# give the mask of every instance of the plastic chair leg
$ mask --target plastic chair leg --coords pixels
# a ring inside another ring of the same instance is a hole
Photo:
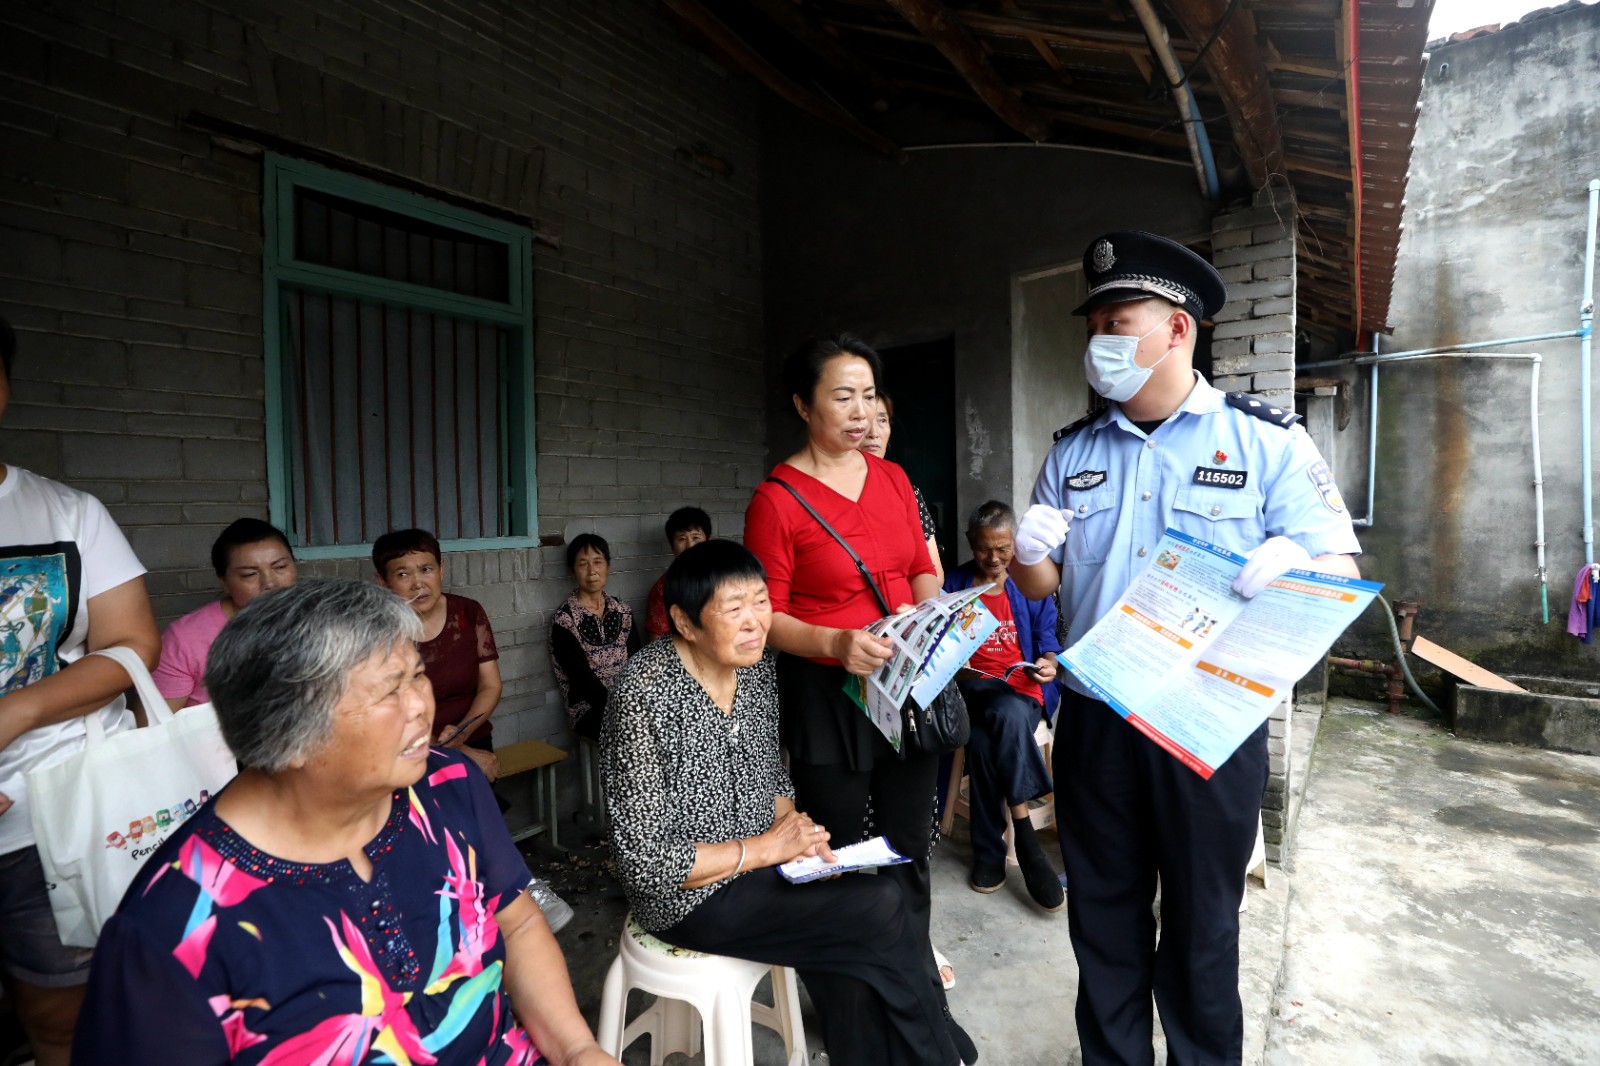
[[[623,1046],[627,999],[627,990],[625,986],[625,965],[620,955],[610,966],[603,987],[602,1001],[597,1028],[597,1041],[605,1051],[615,1057],[620,1056]]]
[[[712,1017],[707,1019],[708,1042],[705,1048],[705,1066],[745,1066],[753,1061],[753,1041],[751,1029],[750,1004],[748,994],[742,995],[737,990],[724,990],[718,993],[712,1011]]]

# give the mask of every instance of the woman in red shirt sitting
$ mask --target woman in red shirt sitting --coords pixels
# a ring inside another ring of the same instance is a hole
[[[974,891],[990,894],[1003,886],[1006,877],[1005,814],[1010,814],[1017,860],[1030,896],[1048,912],[1060,911],[1065,903],[1061,882],[1038,840],[1029,816],[1028,801],[1053,792],[1052,780],[1033,736],[1042,714],[1053,715],[1059,699],[1055,653],[1062,650],[1056,634],[1058,614],[1053,599],[1027,600],[1008,575],[1018,517],[1007,504],[991,500],[979,506],[968,519],[967,536],[974,558],[951,572],[945,579],[945,591],[963,590],[982,583],[996,586],[980,600],[1001,624],[957,676],[970,716],[973,733],[966,746],[966,765],[971,787],[969,804],[973,861],[969,882]]]
[[[433,691],[436,709],[433,722],[434,740],[442,746],[460,750],[477,764],[492,783],[499,776],[499,763],[493,751],[492,730],[488,717],[498,705],[503,687],[498,664],[498,652],[487,613],[476,600],[442,592],[443,566],[439,541],[428,530],[410,529],[385,533],[374,542],[372,557],[377,582],[407,601],[423,622],[423,638],[416,643]]]
[[[843,690],[848,674],[869,675],[892,657],[888,639],[871,635],[863,628],[882,615],[875,598],[847,552],[783,485],[797,492],[859,555],[891,606],[913,605],[940,591],[910,483],[900,467],[859,450],[876,410],[876,389],[882,366],[874,349],[849,334],[810,342],[786,359],[783,380],[807,435],[802,447],[772,471],[772,479],[758,486],[746,513],[744,542],[765,567],[773,614],[769,643],[779,650],[780,733],[788,752],[797,805],[829,827],[835,847],[880,834],[912,862],[883,868],[878,875],[898,881],[925,955],[927,980],[939,982],[928,934],[931,898],[928,862],[933,834],[933,801],[938,763],[936,755],[901,758]],[[952,1032],[964,1063],[975,1062],[976,1049],[953,1022]]]

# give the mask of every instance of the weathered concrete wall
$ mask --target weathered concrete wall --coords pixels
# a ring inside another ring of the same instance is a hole
[[[202,110],[497,209],[533,217],[562,247],[535,246],[538,503],[541,533],[602,532],[615,547],[612,590],[638,603],[669,556],[659,528],[665,512],[688,501],[705,506],[724,533],[738,534],[747,495],[760,472],[763,437],[757,90],[730,79],[682,41],[647,0],[541,0],[525,4],[350,0],[209,5],[196,0],[11,4],[0,11],[0,159],[0,305],[19,330],[22,356],[0,446],[6,460],[81,487],[104,499],[148,567],[157,612],[165,622],[216,594],[206,560],[212,539],[235,516],[266,516],[261,265],[261,158],[218,143],[183,119]],[[497,629],[507,683],[496,738],[562,737],[566,724],[549,674],[546,618],[571,586],[559,547],[448,554],[447,585],[483,601]],[[354,561],[305,565],[303,571],[367,578],[370,566]],[[718,175],[693,164],[696,151],[723,158],[732,170]]]
[[[1013,284],[1011,383],[1011,501],[1017,506],[1025,505],[1057,430],[1088,409],[1091,396],[1081,358],[1073,357],[1084,350],[1088,338],[1084,319],[1070,313],[1084,299],[1085,285],[1081,264],[1037,276],[1021,277]]]
[[[1594,75],[1600,68],[1600,6],[1577,6],[1478,38],[1433,49],[1421,102],[1391,314],[1395,332],[1383,345],[1392,351],[1576,329],[1581,282],[1587,182],[1600,175],[1600,101]],[[1567,340],[1520,346],[1544,354],[1541,423],[1552,622],[1541,625],[1536,561],[1526,362],[1430,361],[1382,369],[1375,526],[1361,532],[1364,573],[1387,584],[1390,598],[1423,601],[1417,631],[1496,671],[1572,675],[1595,671],[1597,651],[1566,635],[1564,624],[1575,572],[1582,560],[1577,341]],[[1337,473],[1347,501],[1364,511],[1367,377],[1356,379],[1357,414],[1341,437]],[[1389,655],[1387,635],[1367,624],[1346,638],[1362,653]]]
[[[1104,154],[1024,147],[962,148],[912,153],[909,162],[897,164],[804,118],[769,109],[764,145],[763,190],[767,334],[775,360],[805,336],[848,329],[883,347],[954,335],[957,382],[954,422],[959,515],[991,497],[1011,499],[1015,483],[1034,475],[1014,472],[1012,458],[1013,279],[1079,261],[1086,244],[1100,231],[1138,227],[1185,239],[1209,234],[1212,209],[1198,194],[1191,168]],[[783,459],[796,441],[793,419],[774,416],[769,422],[769,458]],[[1064,378],[1052,431],[1083,414],[1081,403],[1069,404],[1070,382]],[[788,405],[773,388],[771,402],[780,414]],[[1080,360],[1081,349],[1061,353],[1062,360]]]

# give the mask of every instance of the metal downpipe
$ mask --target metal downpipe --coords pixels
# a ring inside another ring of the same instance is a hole
[[[1183,122],[1201,191],[1210,200],[1220,199],[1220,187],[1209,139],[1188,81],[1171,48],[1167,31],[1148,0],[1128,0],[1138,17],[1172,91]]]

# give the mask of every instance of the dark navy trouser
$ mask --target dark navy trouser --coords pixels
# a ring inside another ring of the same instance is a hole
[[[1207,781],[1169,754],[1105,704],[1068,691],[1059,713],[1054,751],[1057,820],[1068,885],[1069,929],[1080,973],[1076,1015],[1084,1066],[1148,1066],[1153,1063],[1152,994],[1168,1043],[1168,1066],[1238,1064],[1242,1057],[1242,1011],[1238,990],[1238,910],[1267,776],[1266,726],[1259,728]],[[1160,938],[1151,908],[1159,874],[1161,889]]]
[[[1010,819],[1009,808],[1052,792],[1051,778],[1033,734],[1044,711],[1041,703],[1021,694],[1003,680],[978,678],[957,683],[968,708],[972,733],[966,746],[965,767],[970,780],[969,807],[972,849],[975,864],[994,865],[1004,864],[1006,851],[1003,835]]]

